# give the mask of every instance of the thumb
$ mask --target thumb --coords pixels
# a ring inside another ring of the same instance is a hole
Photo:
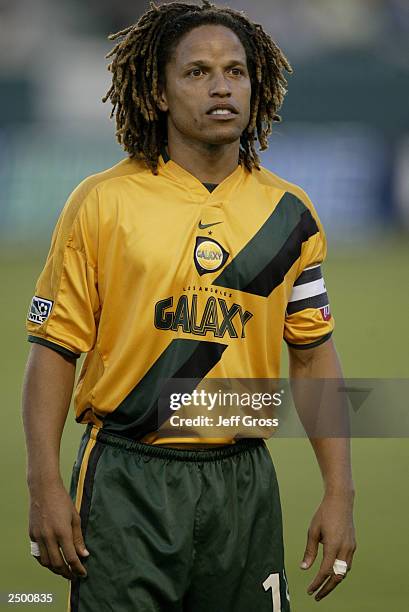
[[[82,534],[81,527],[81,523],[79,515],[73,517],[72,527],[73,541],[77,554],[81,556],[89,556],[90,552],[86,549]]]
[[[318,549],[318,535],[310,531],[308,533],[307,542],[302,562],[300,564],[300,569],[308,569],[314,562],[317,555]]]

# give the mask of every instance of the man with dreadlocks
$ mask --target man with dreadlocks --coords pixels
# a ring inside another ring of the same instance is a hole
[[[284,71],[291,72],[291,65],[268,34],[243,14],[205,2],[200,6],[176,2],[151,7],[137,23],[110,37],[118,42],[109,55],[112,84],[104,100],[111,100],[116,117],[117,137],[128,155],[114,167],[85,179],[69,197],[54,231],[50,251],[29,310],[27,328],[32,346],[24,383],[23,412],[27,443],[31,547],[39,563],[70,580],[70,611],[204,612],[289,611],[289,594],[285,570],[280,499],[274,466],[263,438],[198,435],[184,428],[170,436],[158,414],[163,380],[203,381],[214,378],[279,378],[282,336],[289,346],[291,378],[340,378],[341,372],[331,336],[333,324],[320,265],[326,254],[325,234],[306,192],[261,167],[255,147],[256,139],[263,151],[286,92]],[[343,439],[311,440],[324,478],[325,495],[311,523],[302,568],[311,567],[321,540],[324,546],[322,564],[308,591],[320,599],[332,591],[350,567],[355,547],[352,514],[353,490],[348,443]],[[75,390],[76,421],[87,424],[73,470],[70,495],[65,491],[59,470],[59,447],[74,383],[76,358],[87,352]]]

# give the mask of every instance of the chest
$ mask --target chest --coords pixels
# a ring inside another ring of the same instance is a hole
[[[277,214],[274,202],[267,198],[253,198],[237,195],[233,200],[214,200],[208,203],[201,203],[151,198],[132,206],[129,202],[118,200],[113,212],[103,226],[103,248],[101,252],[101,267],[107,275],[118,275],[129,284],[139,281],[149,283],[150,287],[157,285],[183,286],[187,283],[211,284],[267,297],[284,277],[290,262],[296,256],[297,244],[291,253],[286,253],[286,243],[294,221],[284,213]]]

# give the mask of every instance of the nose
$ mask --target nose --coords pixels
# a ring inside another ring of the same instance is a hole
[[[209,95],[212,96],[219,95],[223,96],[227,96],[231,95],[231,88],[230,84],[228,80],[222,71],[217,71],[214,75],[211,81],[209,91]]]

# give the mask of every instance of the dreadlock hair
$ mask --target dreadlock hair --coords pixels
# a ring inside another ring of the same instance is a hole
[[[106,57],[113,58],[107,69],[112,73],[112,84],[102,101],[110,100],[113,105],[110,117],[116,112],[116,138],[131,157],[145,161],[153,174],[157,174],[158,160],[162,146],[167,140],[167,125],[166,114],[158,108],[158,103],[161,89],[164,85],[166,64],[183,35],[201,25],[222,25],[232,30],[238,37],[245,49],[252,88],[249,123],[240,138],[239,163],[244,165],[251,172],[254,167],[260,169],[260,161],[255,149],[254,141],[258,138],[261,151],[268,148],[267,138],[271,134],[273,122],[281,122],[281,117],[277,114],[287,92],[287,81],[283,74],[285,69],[289,74],[293,72],[291,65],[281,50],[259,24],[251,22],[243,12],[217,7],[206,0],[202,0],[202,6],[177,2],[168,3],[158,6],[153,2],[137,23],[109,36],[109,40],[120,40]]]

